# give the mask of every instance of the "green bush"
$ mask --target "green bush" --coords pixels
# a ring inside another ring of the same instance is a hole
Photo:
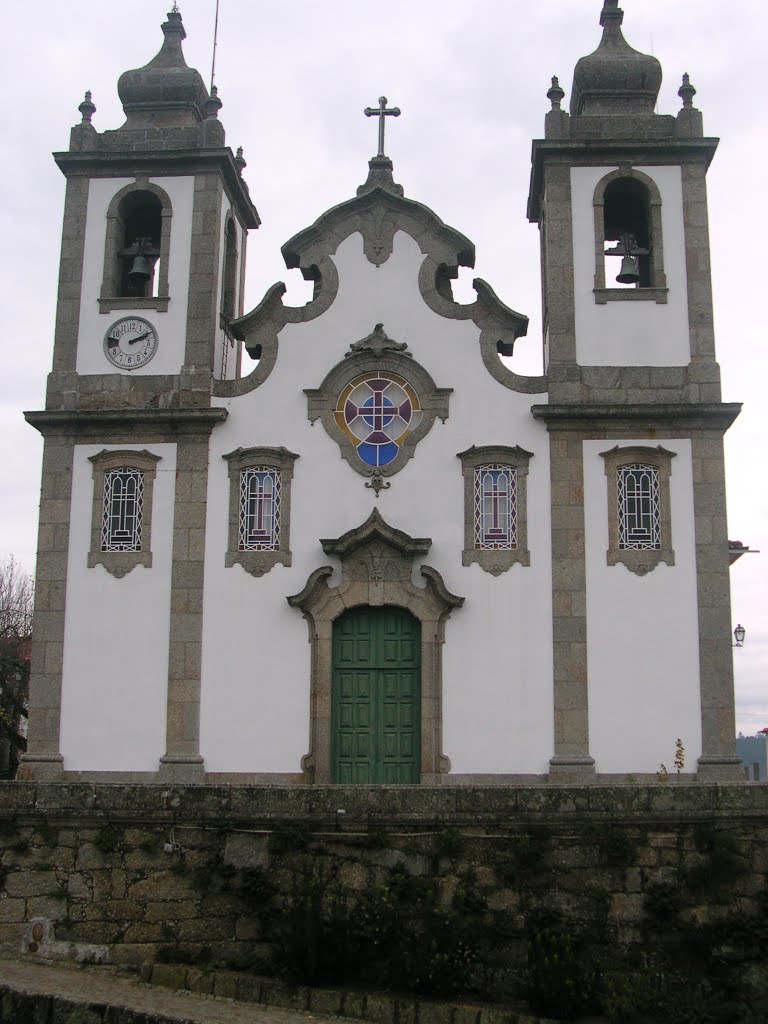
[[[545,928],[536,932],[528,945],[528,997],[533,1009],[538,1013],[563,1019],[571,1020],[594,1009],[597,998],[597,973],[569,933],[554,929]]]

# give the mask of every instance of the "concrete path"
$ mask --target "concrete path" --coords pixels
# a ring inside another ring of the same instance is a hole
[[[168,991],[142,984],[134,977],[110,968],[90,966],[85,968],[60,964],[51,965],[38,963],[0,960],[0,989],[9,988],[19,993],[62,998],[85,1005],[99,1003],[145,1013],[154,1013],[187,1024],[307,1024],[311,1021],[340,1023],[345,1018],[333,1017],[241,1003],[225,998],[182,992]]]

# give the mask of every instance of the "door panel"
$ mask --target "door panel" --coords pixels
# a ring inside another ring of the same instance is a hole
[[[333,782],[352,784],[390,783],[395,784],[418,783],[420,774],[420,710],[421,692],[420,661],[420,623],[407,611],[396,608],[374,608],[362,607],[347,612],[334,623],[333,646],[331,777]]]

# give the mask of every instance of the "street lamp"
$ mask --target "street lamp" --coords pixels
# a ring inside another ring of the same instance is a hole
[[[733,633],[736,643],[732,646],[737,647],[743,647],[746,631],[744,627],[739,623],[735,628]]]

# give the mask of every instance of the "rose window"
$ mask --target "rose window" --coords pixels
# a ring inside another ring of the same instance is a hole
[[[374,467],[386,466],[395,459],[408,436],[420,423],[422,414],[419,398],[412,386],[401,375],[385,372],[372,372],[357,377],[346,386],[339,396],[334,413],[337,425],[352,441],[359,457],[365,464]]]

